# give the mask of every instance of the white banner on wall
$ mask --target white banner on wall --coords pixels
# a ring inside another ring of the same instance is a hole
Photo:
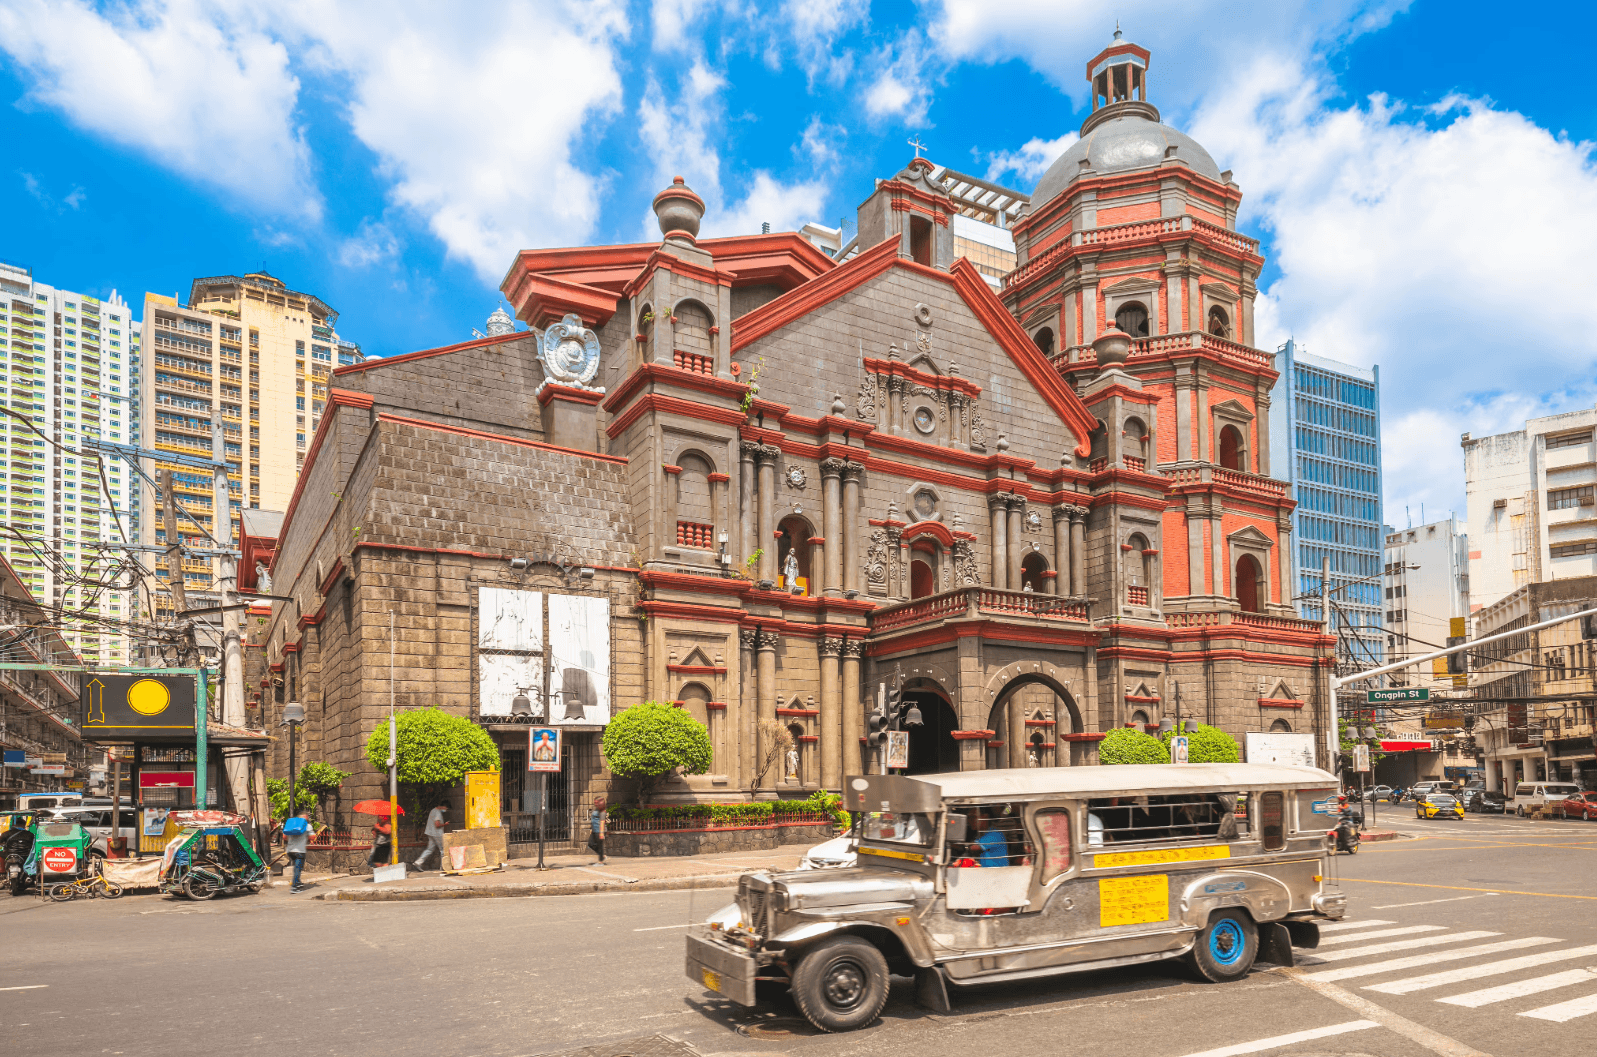
[[[552,724],[605,725],[611,713],[610,684],[609,600],[597,597],[551,595],[549,599],[550,645],[553,668],[550,691],[551,705],[544,720]]]
[[[543,596],[541,592],[488,587],[480,587],[478,594],[478,674],[479,714],[485,717],[510,716],[514,698],[522,692],[531,700],[534,716],[541,718],[543,709]]]
[[[1271,763],[1295,766],[1316,767],[1314,736],[1310,734],[1275,732],[1246,732],[1245,737],[1245,758],[1247,763]]]

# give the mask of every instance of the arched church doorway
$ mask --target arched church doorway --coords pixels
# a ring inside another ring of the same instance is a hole
[[[904,701],[914,703],[921,713],[922,726],[909,728],[909,765],[905,774],[921,774],[955,772],[960,771],[960,756],[958,743],[952,733],[959,728],[958,717],[945,696],[938,690],[923,685],[919,687],[905,687]]]
[[[1069,765],[1077,762],[1073,752],[1059,753],[1060,738],[1083,730],[1079,711],[1065,688],[1046,676],[1033,674],[1020,677],[1006,687],[989,712],[986,729],[991,730],[986,753],[986,766],[990,769]]]

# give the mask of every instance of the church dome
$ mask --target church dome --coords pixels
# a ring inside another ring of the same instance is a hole
[[[514,332],[514,321],[501,305],[488,318],[486,324],[487,335],[491,337],[506,335]]]
[[[1033,212],[1061,193],[1089,168],[1094,176],[1159,166],[1166,158],[1168,148],[1175,147],[1174,160],[1184,162],[1196,172],[1221,182],[1221,172],[1209,153],[1191,137],[1142,113],[1143,107],[1129,108],[1125,112],[1094,124],[1054,162],[1039,181],[1032,195],[1031,208]],[[1083,159],[1090,164],[1082,167]]]

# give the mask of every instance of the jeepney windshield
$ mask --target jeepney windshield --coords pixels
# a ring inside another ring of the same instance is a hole
[[[936,831],[932,816],[926,813],[884,812],[865,813],[861,826],[860,835],[863,840],[915,845],[924,847],[932,844]]]

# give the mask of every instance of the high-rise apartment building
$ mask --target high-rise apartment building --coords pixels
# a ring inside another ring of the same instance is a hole
[[[105,300],[36,281],[28,267],[0,262],[0,406],[14,413],[0,416],[0,477],[0,551],[36,600],[66,613],[63,639],[89,663],[126,663],[129,646],[123,627],[136,613],[135,593],[103,586],[113,581],[126,553],[110,545],[139,538],[139,479],[116,457],[105,457],[103,478],[98,461],[83,454],[88,441],[139,442],[137,366],[141,331],[128,306],[114,292]]]
[[[1445,520],[1400,530],[1388,529],[1385,540],[1384,598],[1388,661],[1398,661],[1436,651],[1446,645],[1448,638],[1466,635],[1462,624],[1470,614],[1470,583],[1468,567],[1468,540],[1453,517]],[[1394,685],[1430,687],[1439,690],[1465,686],[1464,675],[1450,675],[1446,658],[1389,677]]]
[[[241,508],[285,509],[293,493],[299,470],[326,403],[328,378],[335,365],[361,362],[360,346],[342,341],[333,330],[338,314],[316,296],[295,291],[265,272],[195,279],[186,306],[171,296],[146,293],[144,320],[147,350],[143,368],[145,437],[153,449],[207,457],[212,455],[212,421],[221,421],[231,497],[228,522],[219,533],[215,525],[212,476],[204,471],[176,469],[174,487],[180,505],[219,540],[235,545]],[[210,561],[185,562],[185,584],[191,592],[214,588]],[[143,501],[149,539],[165,542],[161,506],[153,493]],[[178,533],[194,546],[211,546],[186,519],[178,517]],[[156,568],[166,571],[164,557]]]
[[[1594,446],[1597,410],[1584,410],[1528,420],[1522,430],[1479,438],[1463,435],[1472,606],[1476,610],[1489,606],[1526,584],[1597,574],[1597,450]]]
[[[1277,351],[1279,376],[1271,401],[1272,466],[1290,481],[1294,498],[1292,555],[1300,616],[1322,620],[1320,601],[1322,560],[1329,558],[1334,619],[1339,641],[1339,663],[1351,671],[1380,665],[1385,657],[1382,511],[1379,367],[1367,369],[1304,353],[1290,340]]]

